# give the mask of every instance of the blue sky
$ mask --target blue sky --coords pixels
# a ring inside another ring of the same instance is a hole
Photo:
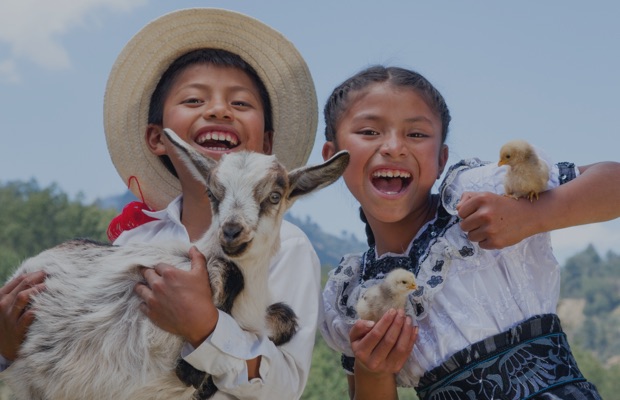
[[[612,0],[592,2],[561,0],[505,2],[491,1],[322,1],[301,2],[264,0],[260,1],[70,0],[5,0],[0,3],[0,182],[36,179],[42,187],[55,183],[72,197],[81,192],[88,201],[122,193],[126,189],[109,159],[104,138],[102,116],[104,88],[112,64],[125,43],[150,20],[180,7],[210,6],[243,12],[265,22],[288,37],[306,58],[317,88],[320,109],[333,87],[365,66],[378,63],[402,66],[418,70],[434,83],[446,98],[453,118],[449,140],[451,163],[472,156],[495,161],[500,146],[509,139],[524,138],[541,148],[556,161],[570,161],[583,165],[603,160],[620,160],[620,72],[620,3]],[[292,214],[303,219],[307,214],[329,233],[352,232],[362,240],[364,231],[357,217],[357,204],[341,182],[293,205]],[[560,262],[592,242],[601,253],[611,249],[620,254],[620,220],[554,232],[552,238]],[[320,120],[315,147],[309,162],[320,163],[323,124]]]

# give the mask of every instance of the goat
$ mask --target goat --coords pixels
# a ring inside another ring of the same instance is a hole
[[[141,279],[139,266],[152,267],[161,262],[189,271],[189,243],[148,244],[140,243],[116,246],[78,239],[66,242],[26,260],[13,275],[39,270],[47,271],[46,290],[33,297],[31,305],[37,314],[16,361],[0,375],[9,385],[17,398],[37,400],[76,399],[191,399],[200,392],[182,382],[176,372],[183,339],[157,328],[139,309],[141,301],[132,290]],[[283,303],[270,304],[267,281],[269,264],[280,244],[279,230],[284,214],[297,198],[333,183],[341,176],[349,161],[348,152],[340,152],[323,164],[298,168],[288,172],[274,157],[245,151],[223,155],[219,163],[203,156],[166,128],[165,134],[174,145],[175,151],[197,180],[204,184],[210,199],[213,217],[211,227],[194,244],[206,257],[215,305],[232,315],[243,329],[254,332],[270,332],[270,338],[278,345],[290,340],[297,328],[295,313]]]

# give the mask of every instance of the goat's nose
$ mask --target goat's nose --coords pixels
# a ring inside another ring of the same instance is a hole
[[[222,232],[225,240],[229,242],[234,240],[238,238],[240,235],[243,229],[241,225],[237,223],[226,223],[222,228]]]

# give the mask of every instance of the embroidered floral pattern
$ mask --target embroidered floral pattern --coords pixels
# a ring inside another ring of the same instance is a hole
[[[453,293],[447,298],[438,296],[446,285],[463,280],[467,285],[456,286],[458,300],[464,299],[465,315],[472,316],[473,322],[481,322],[477,315],[506,316],[506,312],[499,313],[498,308],[511,312],[517,309],[529,310],[530,303],[538,301],[530,296],[518,297],[531,289],[495,288],[491,297],[485,292],[483,284],[478,284],[472,277],[502,275],[505,268],[511,280],[524,285],[530,284],[531,269],[526,276],[521,271],[532,264],[532,254],[541,255],[546,261],[548,236],[537,236],[497,258],[495,253],[483,250],[473,242],[460,230],[456,207],[464,191],[486,191],[503,194],[503,177],[506,168],[498,168],[496,164],[469,159],[452,166],[440,188],[440,201],[435,218],[423,227],[411,244],[407,255],[387,255],[377,260],[374,247],[362,254],[350,254],[345,256],[339,266],[331,272],[324,293],[326,321],[321,325],[321,332],[331,346],[343,353],[343,367],[351,373],[354,363],[353,354],[347,333],[357,319],[355,305],[361,294],[369,287],[380,282],[389,271],[400,266],[414,272],[419,286],[408,298],[406,313],[415,319],[415,323],[424,327],[412,355],[396,378],[399,387],[418,387],[426,373],[458,351],[481,339],[477,333],[459,331],[457,327],[464,317],[456,301],[452,305]],[[558,176],[561,166],[556,166],[550,177],[549,187],[559,186],[562,177]],[[458,341],[458,345],[443,342],[446,332],[464,334]],[[552,276],[557,266],[550,261],[545,267],[543,277]],[[576,175],[567,163],[566,179]],[[510,361],[503,364],[508,369],[520,364]],[[542,312],[550,312],[546,307],[540,307]],[[523,252],[528,258],[522,263]],[[576,382],[571,388],[582,385]],[[470,393],[473,400],[478,397]],[[553,287],[548,291],[552,292],[557,289]]]
[[[497,399],[529,399],[557,386],[561,385],[586,382],[578,368],[556,315],[550,314],[533,318],[508,331],[473,345],[457,353],[442,365],[424,375],[417,390],[419,398],[423,400],[466,399],[486,400]],[[589,389],[589,396],[579,398],[599,399],[595,389]]]

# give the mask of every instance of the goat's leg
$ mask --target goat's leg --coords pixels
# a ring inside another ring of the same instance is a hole
[[[204,400],[208,399],[214,395],[218,390],[213,381],[213,377],[209,375],[198,390],[194,394],[193,400]]]
[[[209,260],[207,265],[214,303],[218,308],[227,313],[231,312],[234,300],[244,287],[244,279],[242,274],[236,264],[223,258],[216,257]],[[175,371],[177,376],[185,385],[195,387],[197,391],[194,397],[197,399],[206,399],[212,396],[217,390],[210,376],[206,379],[207,374],[196,369],[188,363],[179,357]]]
[[[271,333],[270,340],[277,345],[281,345],[288,342],[294,335],[297,331],[298,327],[297,317],[294,311],[289,306],[281,302],[272,304],[268,308],[266,318],[268,327]]]
[[[211,375],[209,375],[202,371],[196,369],[184,360],[179,358],[175,372],[177,376],[185,385],[194,387],[196,390],[192,398],[195,400],[205,400],[211,397],[218,390],[214,383]]]
[[[237,296],[244,288],[244,278],[238,266],[233,262],[224,258],[217,257],[210,259],[207,265],[214,303],[216,307],[230,315],[234,301]]]
[[[175,371],[178,378],[187,386],[191,386],[197,389],[200,387],[205,379],[206,373],[202,371],[196,369],[187,362],[179,357]]]

